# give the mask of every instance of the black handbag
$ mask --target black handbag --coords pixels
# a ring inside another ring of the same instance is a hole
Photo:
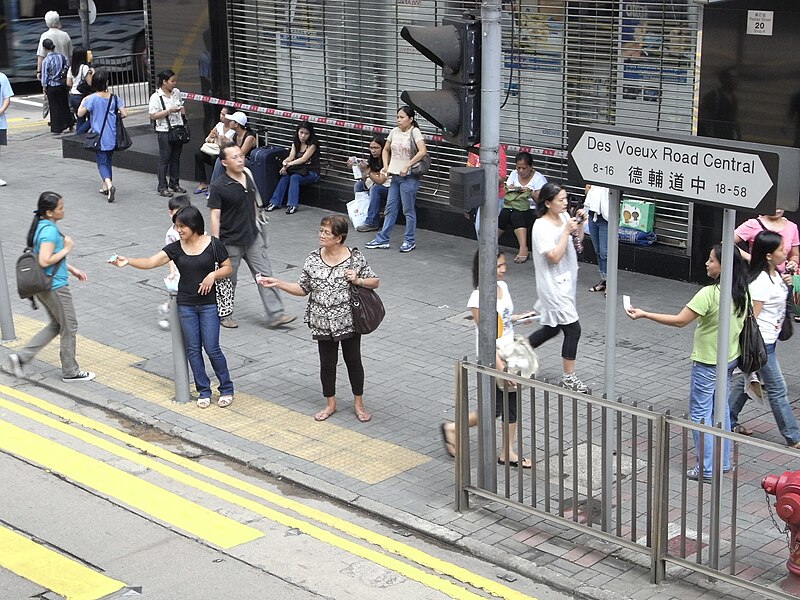
[[[790,286],[788,292],[786,304],[786,308],[784,320],[778,336],[778,340],[785,341],[791,338],[793,334],[793,316],[794,312],[793,307],[793,287]]]
[[[767,362],[767,353],[765,344],[762,336],[760,332],[756,318],[753,313],[751,302],[748,294],[747,299],[748,305],[748,309],[739,338],[740,355],[737,362],[737,365],[741,371],[748,374],[760,370]]]
[[[429,170],[431,163],[430,153],[426,153],[421,160],[410,167],[408,171],[409,173],[419,177],[427,173]],[[418,147],[413,136],[413,128],[410,134],[411,157],[415,156],[418,152]]]
[[[379,296],[373,289],[361,287],[351,283],[350,288],[350,302],[352,310],[354,327],[356,333],[363,334],[368,334],[376,330],[382,321],[385,315],[385,308]],[[358,250],[354,247],[351,252],[350,265],[352,269],[353,262],[352,253]]]
[[[99,134],[95,132],[88,133],[85,137],[83,144],[83,148],[92,151],[97,152],[101,150],[101,141],[103,132],[105,128],[109,111],[107,106],[106,108],[101,129]],[[109,99],[109,105],[111,101],[111,96]]]
[[[185,145],[191,141],[191,136],[190,131],[184,124],[172,126],[169,113],[166,117],[166,121],[168,126],[168,143]],[[161,96],[160,99],[163,109],[167,111],[163,96]]]
[[[288,175],[297,175],[304,176],[308,175],[309,171],[307,162],[302,164],[290,165],[286,167],[286,171]]]
[[[90,95],[93,91],[90,85],[83,79],[77,86],[77,91],[84,97]]]
[[[117,100],[115,96],[115,106],[116,130],[116,143],[115,150],[122,151],[126,150],[132,146],[132,141],[124,125],[122,116],[117,108]]]

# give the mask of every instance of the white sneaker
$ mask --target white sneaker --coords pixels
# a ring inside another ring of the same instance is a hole
[[[9,360],[10,366],[13,373],[17,378],[24,378],[24,372],[22,368],[22,364],[18,355],[16,354],[9,354]]]
[[[70,377],[62,377],[62,381],[65,382],[92,381],[97,376],[92,372],[80,371],[77,375]]]
[[[580,393],[587,393],[589,389],[577,376],[574,372],[569,374],[564,373],[560,382],[560,385],[565,388]]]
[[[0,180],[0,187],[8,185],[7,184],[7,182],[5,180],[1,179]]]
[[[165,319],[159,319],[158,321],[158,325],[161,330],[168,331],[170,327],[170,323],[169,320]]]

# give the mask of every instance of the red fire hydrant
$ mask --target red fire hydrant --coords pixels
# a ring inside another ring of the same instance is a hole
[[[790,533],[790,554],[787,563],[787,568],[791,574],[800,576],[800,471],[785,472],[781,475],[768,475],[763,478],[761,486],[767,493],[776,496],[776,501],[774,506],[779,517],[786,523]]]

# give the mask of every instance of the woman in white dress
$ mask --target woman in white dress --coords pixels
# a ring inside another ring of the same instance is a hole
[[[581,224],[586,216],[582,209],[577,212],[576,217],[570,218],[567,213],[568,201],[566,190],[558,184],[548,183],[541,188],[537,202],[537,217],[532,230],[532,247],[538,299],[534,309],[541,317],[542,326],[529,337],[530,345],[536,348],[562,331],[564,335],[562,350],[563,374],[559,384],[568,389],[579,392],[587,392],[588,388],[575,374],[575,362],[581,331],[576,305],[577,277],[578,269],[577,256],[572,237],[582,240],[584,233]]]

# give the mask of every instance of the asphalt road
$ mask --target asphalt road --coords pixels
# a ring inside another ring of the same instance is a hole
[[[205,451],[173,440],[169,435],[125,421],[28,384],[13,388],[14,380],[4,374],[0,376],[0,479],[7,484],[0,487],[0,597],[11,599],[36,597],[93,598],[137,597],[158,599],[265,598],[296,599],[325,598],[344,599],[381,597],[390,600],[454,598],[536,598],[558,600],[568,597],[458,552],[454,552],[297,487],[275,481]]]

